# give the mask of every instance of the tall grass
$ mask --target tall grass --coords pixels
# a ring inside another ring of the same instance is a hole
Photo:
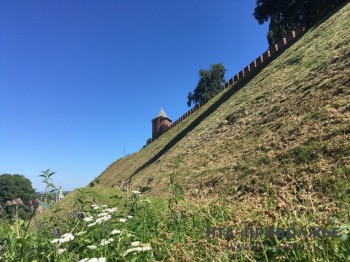
[[[278,206],[277,199],[272,197],[264,206],[257,206],[248,211],[238,205],[233,205],[225,196],[219,197],[214,201],[207,201],[205,195],[200,192],[195,196],[184,196],[182,189],[177,180],[178,168],[182,161],[178,158],[175,165],[175,170],[169,174],[169,198],[155,201],[146,197],[144,193],[133,190],[118,190],[119,197],[111,196],[115,203],[111,206],[87,200],[83,189],[76,197],[78,209],[69,215],[62,215],[62,211],[52,206],[46,216],[36,216],[32,227],[28,227],[30,221],[21,221],[17,218],[10,220],[2,220],[0,224],[0,261],[346,261],[350,259],[350,233],[349,213],[342,213],[342,218],[328,217],[323,213],[305,207],[312,207],[312,198],[303,203],[304,209],[296,204],[288,207],[288,212]],[[329,233],[335,231],[335,235],[324,235],[324,231]],[[315,235],[316,229],[321,229],[319,233]]]

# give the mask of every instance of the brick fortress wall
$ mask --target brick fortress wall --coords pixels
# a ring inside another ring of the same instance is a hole
[[[279,41],[274,45],[269,47],[269,49],[262,54],[253,61],[230,79],[224,84],[224,89],[230,88],[234,88],[234,84],[238,81],[246,77],[249,73],[265,64],[272,59],[272,56],[280,52],[292,43],[298,38],[305,32],[305,27],[299,28],[293,31],[286,35]],[[153,142],[157,138],[164,133],[177,125],[182,121],[202,107],[204,103],[195,106],[169,125],[169,123],[165,125],[160,125],[162,130],[157,134],[153,136],[155,131],[153,124],[152,137],[154,136]]]

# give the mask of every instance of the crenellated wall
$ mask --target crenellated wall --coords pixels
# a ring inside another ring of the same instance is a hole
[[[233,86],[237,81],[241,80],[254,70],[260,67],[264,64],[271,60],[271,57],[280,52],[287,46],[293,42],[298,38],[305,32],[305,27],[301,28],[298,28],[286,35],[279,41],[274,45],[269,47],[269,49],[267,50],[235,75],[224,84],[224,89],[235,86]],[[167,126],[163,133],[163,134],[178,124],[196,111],[204,105],[204,103],[197,105],[188,111],[179,118],[173,122],[170,126]]]

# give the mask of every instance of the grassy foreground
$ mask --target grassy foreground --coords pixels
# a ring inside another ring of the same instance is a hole
[[[129,190],[127,185],[108,196],[110,207],[98,202],[90,189],[83,189],[75,194],[75,211],[70,215],[53,205],[44,216],[36,216],[31,229],[27,232],[27,222],[17,219],[0,222],[1,246],[0,261],[149,261],[350,261],[350,223],[344,223],[344,219],[349,222],[349,213],[327,218],[323,212],[303,210],[296,206],[289,206],[289,212],[276,210],[272,201],[261,207],[253,208],[243,221],[241,215],[242,210],[240,205],[233,206],[223,197],[209,203],[204,196],[198,196],[188,201],[177,181],[179,174],[175,171],[169,178],[169,199],[146,198],[142,192]],[[312,202],[306,201],[306,205],[312,206]]]

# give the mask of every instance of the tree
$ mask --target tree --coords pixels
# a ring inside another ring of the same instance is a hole
[[[11,201],[17,198],[19,198],[22,200],[24,204],[28,204],[35,194],[35,190],[33,188],[30,180],[26,178],[22,175],[14,174],[15,175],[7,174],[4,174],[0,175],[0,204],[5,204],[7,201]]]
[[[284,35],[292,30],[296,27],[304,26],[307,27],[314,23],[339,4],[345,2],[345,0],[257,0],[255,9],[253,15],[260,25],[270,20],[269,29],[267,36],[268,41],[270,45],[274,44]]]
[[[198,104],[205,103],[217,94],[224,88],[223,84],[225,83],[224,75],[226,70],[221,62],[218,64],[212,64],[209,70],[199,69],[199,76],[200,78],[195,89],[193,93],[191,91],[188,95],[188,100],[187,105],[191,108],[192,103],[196,105]]]

